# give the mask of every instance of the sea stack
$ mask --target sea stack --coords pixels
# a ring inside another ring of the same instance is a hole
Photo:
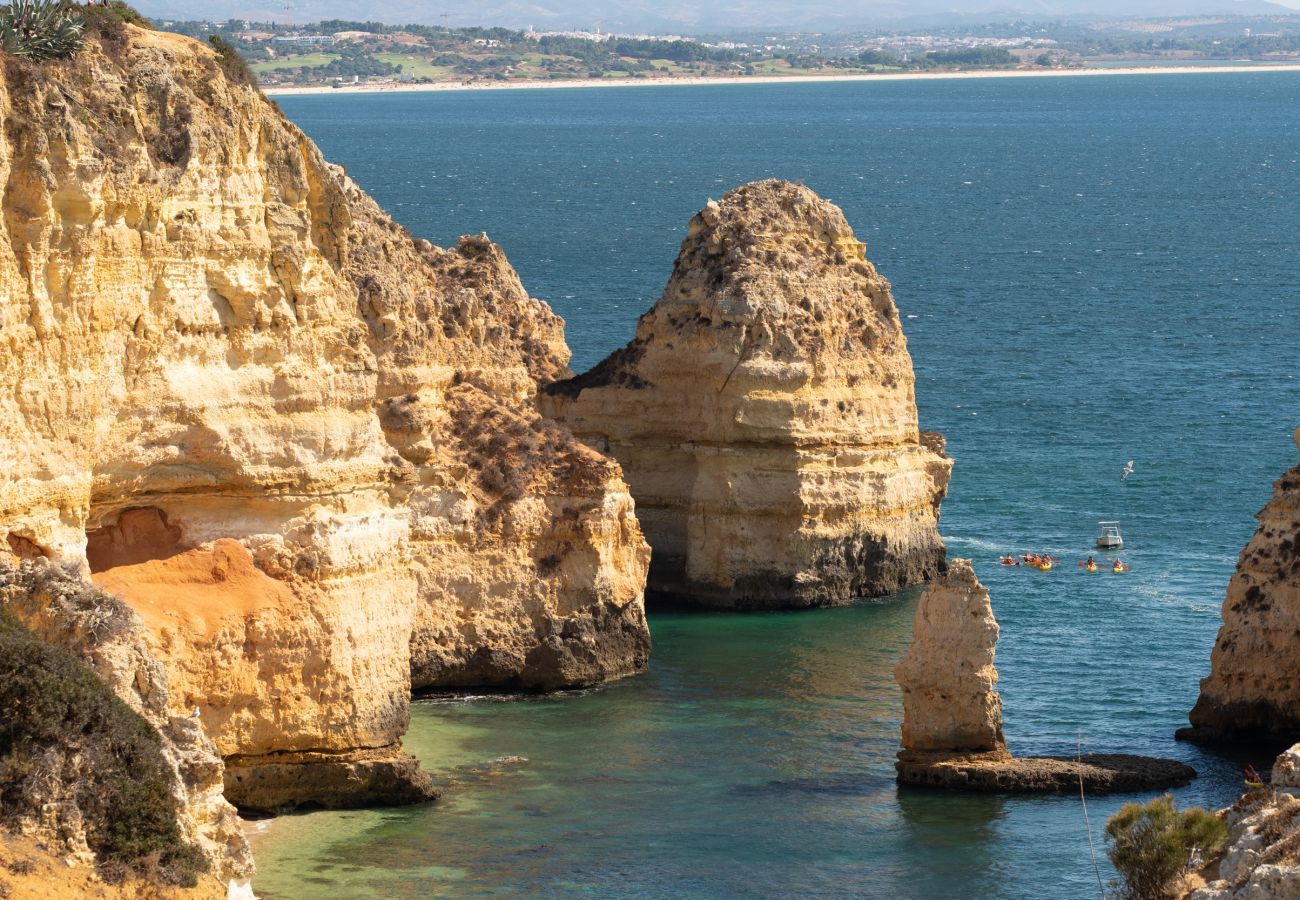
[[[1185,784],[1196,775],[1191,768],[1179,762],[1124,754],[1092,754],[1076,757],[1012,758],[1003,737],[1001,698],[994,688],[998,679],[994,661],[999,628],[992,611],[989,593],[977,578],[968,559],[952,559],[945,575],[931,583],[918,601],[910,649],[893,673],[903,692],[902,749],[895,764],[899,783],[984,792],[1051,793],[1084,789],[1094,794],[1157,789]]]
[[[903,755],[916,752],[986,754],[990,758],[1009,758],[1002,732],[1002,700],[994,688],[999,677],[993,663],[1000,629],[993,615],[989,592],[978,580],[968,559],[953,559],[946,574],[930,584],[918,602],[913,625],[913,641],[905,658],[893,672],[903,694],[904,716],[902,728]]]
[[[544,688],[588,684],[644,670],[650,645],[641,600],[649,557],[620,468],[538,413],[537,386],[568,375],[562,320],[529,295],[500,250],[483,235],[438,248],[401,228],[208,44],[116,22],[67,59],[35,63],[6,55],[0,77],[0,192],[0,558],[79,573],[122,599],[138,614],[151,661],[167,684],[167,714],[199,723],[225,762],[225,796],[243,808],[419,801],[434,796],[429,777],[401,747],[413,686],[481,685]]]
[[[1300,735],[1300,612],[1300,466],[1295,466],[1274,483],[1274,496],[1258,515],[1259,526],[1241,554],[1221,611],[1223,619],[1211,656],[1210,675],[1201,681],[1200,695],[1189,716],[1191,727],[1179,730],[1178,737],[1210,744],[1252,739],[1287,743]],[[1300,450],[1300,429],[1294,435]]]
[[[940,435],[919,432],[912,363],[889,284],[873,267],[840,210],[802,185],[770,180],[744,185],[707,204],[692,220],[663,297],[640,320],[633,340],[587,373],[546,387],[542,407],[588,444],[620,461],[652,552],[649,589],[673,600],[706,607],[748,609],[838,605],[856,596],[882,595],[932,578],[944,569],[945,550],[936,525],[951,469]]]

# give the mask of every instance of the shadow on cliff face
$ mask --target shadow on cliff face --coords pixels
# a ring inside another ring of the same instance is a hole
[[[123,510],[114,522],[88,531],[86,555],[92,573],[99,573],[121,566],[128,566],[156,560],[164,560],[183,552],[181,527],[170,523],[164,510],[150,506]]]

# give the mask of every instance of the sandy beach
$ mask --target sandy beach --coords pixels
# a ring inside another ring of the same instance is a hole
[[[1142,75],[1233,74],[1259,72],[1300,72],[1300,64],[1272,65],[1168,66],[1031,70],[1006,70],[951,72],[921,72],[808,76],[690,77],[652,78],[440,82],[428,84],[360,84],[337,87],[323,86],[267,86],[262,91],[268,96],[336,94],[539,89],[607,88],[718,85],[771,84],[954,79],[984,79],[1038,77],[1074,77]]]

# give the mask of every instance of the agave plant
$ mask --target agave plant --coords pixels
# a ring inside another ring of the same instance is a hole
[[[83,43],[84,21],[64,0],[12,0],[8,6],[0,7],[0,48],[10,54],[36,60],[67,57],[79,50]]]

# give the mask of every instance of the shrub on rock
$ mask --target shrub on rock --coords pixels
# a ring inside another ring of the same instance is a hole
[[[157,731],[110,690],[91,669],[65,651],[36,639],[12,614],[0,606],[0,821],[15,824],[24,819],[38,819],[49,809],[58,808],[60,820],[79,824],[104,876],[112,881],[133,874],[191,887],[208,864],[199,849],[184,842],[177,823],[178,803],[171,790],[172,777]]]
[[[1109,819],[1105,828],[1109,858],[1124,880],[1120,896],[1129,900],[1162,900],[1176,895],[1173,886],[1178,877],[1218,850],[1226,840],[1227,830],[1225,823],[1212,812],[1199,807],[1178,811],[1175,807],[1172,795],[1166,794],[1145,804],[1127,803]]]

